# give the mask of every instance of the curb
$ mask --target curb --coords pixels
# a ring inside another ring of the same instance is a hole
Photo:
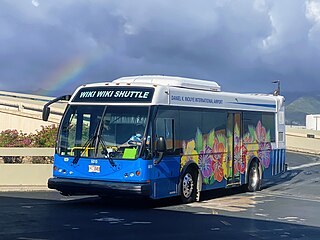
[[[55,191],[51,189],[50,189],[45,185],[10,185],[4,186],[6,185],[1,185],[0,188],[0,192],[27,192],[44,191]]]

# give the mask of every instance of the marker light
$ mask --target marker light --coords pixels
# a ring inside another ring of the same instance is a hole
[[[136,176],[138,176],[139,177],[141,173],[140,172],[138,169],[136,172]]]
[[[57,170],[57,166],[54,166],[53,169],[55,172]]]

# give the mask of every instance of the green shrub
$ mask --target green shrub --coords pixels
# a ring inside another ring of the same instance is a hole
[[[37,133],[33,135],[32,144],[35,147],[54,147],[56,142],[57,135],[58,129],[55,125],[50,125],[52,126],[42,126],[42,128],[39,132],[37,129]]]
[[[28,134],[20,132],[16,130],[6,130],[1,132],[0,135],[0,147],[54,147],[55,145],[58,128],[54,125],[50,125],[52,126],[42,126],[42,128],[39,132],[38,129],[35,134]]]
[[[30,135],[20,132],[19,132],[16,130],[5,130],[0,133],[0,147],[28,147],[32,144],[32,140]]]

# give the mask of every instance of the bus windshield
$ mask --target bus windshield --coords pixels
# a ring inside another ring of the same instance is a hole
[[[65,156],[77,156],[95,158],[135,159],[137,158],[145,138],[144,136],[146,127],[149,107],[107,106],[75,105],[70,105],[67,110],[64,117],[60,128],[57,146],[57,154]]]

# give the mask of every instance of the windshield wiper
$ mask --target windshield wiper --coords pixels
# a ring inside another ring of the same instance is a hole
[[[79,150],[79,152],[75,157],[72,163],[75,164],[77,164],[84,151],[86,150],[86,148],[90,146],[95,138],[96,138],[96,137],[95,133],[91,138],[88,139],[85,143]]]
[[[97,145],[98,145],[100,141],[102,148],[103,149],[101,153],[104,154],[106,159],[108,159],[108,160],[112,167],[116,167],[117,166],[115,162],[114,162],[112,157],[110,153],[108,152],[107,147],[104,142],[102,135],[101,134],[98,138]]]
[[[101,153],[105,155],[105,158],[107,158],[112,167],[116,167],[116,165],[107,149],[107,145],[106,147],[104,140],[102,136],[103,125],[102,122],[106,112],[107,107],[106,106],[102,115],[102,117],[100,121],[99,126],[97,130],[97,134],[95,145],[95,156],[97,156],[98,149],[99,145],[100,142],[102,147],[102,151]],[[117,120],[120,118],[116,119]]]

